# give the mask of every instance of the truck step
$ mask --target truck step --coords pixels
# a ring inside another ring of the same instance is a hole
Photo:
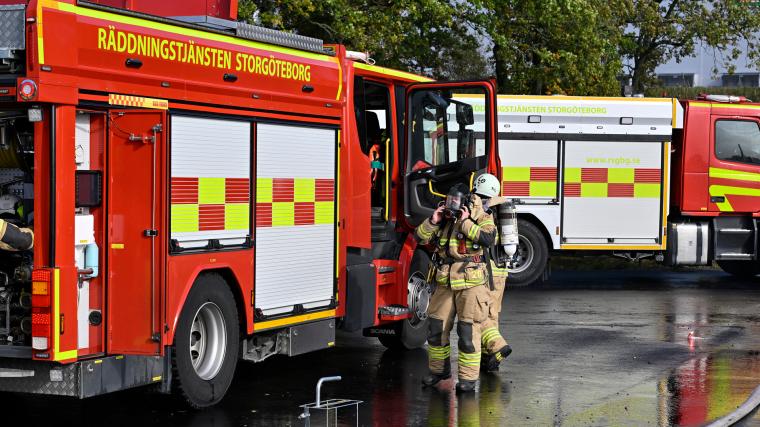
[[[35,371],[33,370],[14,369],[8,368],[0,368],[0,378],[20,378],[31,377],[35,376]]]
[[[750,260],[754,259],[754,255],[753,254],[741,253],[723,253],[716,257],[717,259],[732,260]]]
[[[749,229],[735,228],[726,228],[724,229],[719,229],[718,232],[722,234],[749,234],[753,232],[754,231]]]
[[[391,305],[387,306],[380,306],[378,309],[378,313],[381,320],[391,321],[400,320],[410,318],[412,314],[409,308],[405,306],[395,305]]]

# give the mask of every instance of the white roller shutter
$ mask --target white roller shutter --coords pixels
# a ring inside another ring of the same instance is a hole
[[[662,164],[663,144],[658,142],[582,141],[567,141],[564,155],[562,239],[566,243],[589,244],[655,244],[660,242],[663,188]]]
[[[246,121],[179,116],[174,115],[171,120],[171,239],[181,248],[197,248],[207,246],[211,240],[215,240],[221,245],[236,245],[244,243],[250,235],[250,207],[251,123]]]
[[[255,287],[254,306],[266,315],[289,313],[300,303],[305,309],[328,306],[334,296],[335,276],[335,223],[336,131],[331,129],[269,124],[256,124],[256,172]]]

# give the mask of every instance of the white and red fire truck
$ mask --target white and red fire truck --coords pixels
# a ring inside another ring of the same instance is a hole
[[[697,100],[681,101],[670,99],[500,95],[498,105],[499,153],[501,157],[503,195],[516,200],[518,209],[520,245],[508,282],[513,285],[525,285],[545,277],[550,253],[612,254],[635,260],[652,257],[669,265],[707,265],[715,261],[725,272],[748,277],[760,273],[758,257],[758,218],[760,214],[760,106],[738,97],[704,96]]]
[[[430,259],[410,235],[414,226],[430,215],[440,199],[433,195],[485,171],[498,174],[494,86],[491,82],[431,83],[419,76],[368,64],[366,56],[314,39],[235,22],[237,2],[214,0],[161,1],[145,0],[0,0],[0,221],[34,231],[34,249],[0,252],[0,390],[87,397],[152,383],[167,392],[175,385],[193,407],[218,403],[230,385],[238,359],[259,362],[276,354],[293,355],[334,346],[336,327],[378,337],[385,345],[412,348],[424,344],[429,289],[424,279]],[[451,99],[454,93],[468,93],[489,118],[476,139],[472,105]]]

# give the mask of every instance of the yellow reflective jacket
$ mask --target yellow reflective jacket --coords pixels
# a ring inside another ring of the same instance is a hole
[[[434,250],[438,260],[443,261],[436,264],[435,281],[438,286],[450,286],[454,291],[482,285],[488,283],[488,276],[484,254],[484,249],[494,244],[497,232],[493,216],[483,209],[482,200],[476,195],[472,195],[470,207],[471,217],[463,221],[444,220],[441,224],[433,224],[429,218],[417,227],[415,234],[420,243],[424,245],[431,243],[435,244]],[[480,257],[480,262],[471,262],[472,257]]]

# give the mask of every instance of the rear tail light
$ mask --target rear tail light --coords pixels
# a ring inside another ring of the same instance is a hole
[[[38,269],[33,271],[32,276],[32,346],[34,350],[48,350],[51,336],[51,309],[50,290],[54,271],[46,269]]]
[[[25,79],[20,84],[17,91],[19,98],[23,101],[31,101],[36,99],[38,89],[37,85],[33,80]]]

